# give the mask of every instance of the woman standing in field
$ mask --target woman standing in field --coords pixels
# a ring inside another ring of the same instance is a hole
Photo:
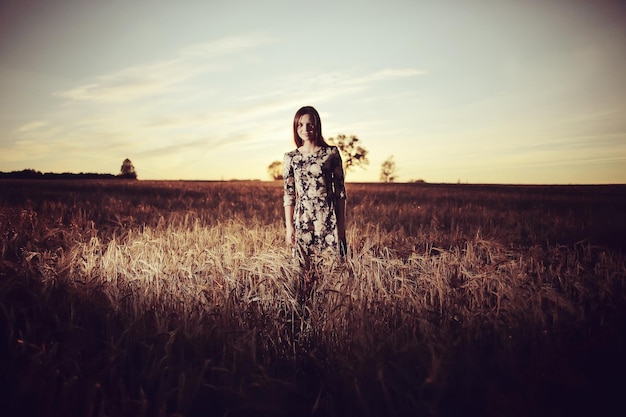
[[[312,257],[330,252],[338,253],[343,257],[346,253],[346,222],[345,218],[346,198],[342,161],[338,148],[327,144],[323,138],[320,115],[313,107],[307,106],[299,109],[295,115],[293,125],[293,135],[296,149],[284,155],[284,205],[286,225],[286,243],[294,248],[295,255],[305,271],[305,284],[310,287],[312,279],[309,273]]]

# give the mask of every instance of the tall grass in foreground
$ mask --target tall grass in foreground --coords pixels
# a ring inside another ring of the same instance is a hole
[[[613,405],[618,386],[611,380],[625,368],[622,357],[626,268],[624,254],[587,241],[558,241],[580,233],[529,227],[532,221],[549,226],[547,219],[520,220],[512,207],[481,218],[489,209],[465,198],[458,204],[441,204],[413,195],[412,200],[390,188],[353,195],[352,217],[348,233],[351,250],[346,260],[329,259],[320,267],[318,280],[306,304],[298,301],[299,275],[283,242],[282,221],[273,217],[272,201],[279,190],[260,188],[254,203],[247,200],[247,185],[238,190],[217,184],[203,192],[185,190],[175,210],[154,210],[161,197],[139,199],[135,206],[109,196],[115,211],[77,207],[79,215],[68,216],[70,226],[51,228],[41,209],[15,215],[12,225],[36,238],[22,254],[22,268],[30,274],[3,277],[0,314],[6,331],[2,354],[14,362],[6,364],[5,382],[12,385],[9,407],[18,405],[56,415],[549,415],[554,413],[589,414]],[[45,202],[38,206],[53,211],[72,210],[67,205]],[[555,208],[551,218],[575,220],[576,215]],[[530,238],[541,233],[557,240],[547,244]],[[140,223],[133,223],[143,212],[153,214]],[[2,256],[15,250],[8,241]],[[211,203],[213,210],[196,208]]]

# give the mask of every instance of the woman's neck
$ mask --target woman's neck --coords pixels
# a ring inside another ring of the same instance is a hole
[[[319,147],[318,145],[311,141],[304,141],[301,147],[299,148],[305,153],[311,153],[319,149]]]

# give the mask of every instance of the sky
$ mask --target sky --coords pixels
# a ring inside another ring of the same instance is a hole
[[[292,135],[293,116],[300,106],[312,105],[321,113],[323,134],[327,139],[341,134],[357,136],[369,153],[369,166],[348,171],[347,182],[379,182],[382,162],[393,156],[398,182],[421,180],[438,183],[573,184],[626,183],[626,2],[615,0],[537,0],[289,1],[281,0],[157,1],[0,0],[0,171],[90,172],[119,174],[123,159],[130,158],[141,180],[193,180],[270,179],[267,167],[295,147]]]

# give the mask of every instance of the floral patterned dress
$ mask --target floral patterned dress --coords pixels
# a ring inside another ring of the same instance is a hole
[[[309,257],[314,254],[329,251],[338,251],[337,222],[334,202],[338,199],[346,199],[344,176],[341,157],[336,146],[328,146],[310,154],[304,155],[297,149],[285,154],[284,159],[284,206],[294,206],[294,221],[296,249],[301,256]]]

